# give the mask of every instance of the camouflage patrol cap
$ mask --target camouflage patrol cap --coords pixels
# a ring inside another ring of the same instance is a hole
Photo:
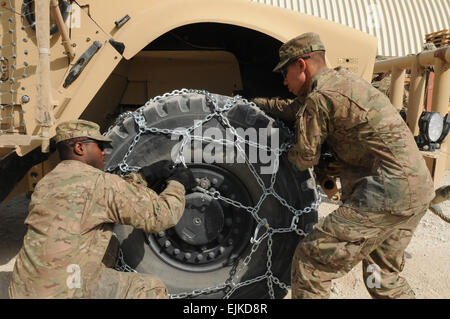
[[[112,140],[104,136],[100,133],[100,129],[99,125],[93,122],[88,121],[84,120],[71,120],[59,124],[56,128],[56,135],[54,139],[56,143],[69,139],[81,137],[87,137],[99,141],[107,142],[111,142]]]
[[[316,51],[325,51],[325,47],[320,38],[318,34],[313,32],[308,32],[294,38],[290,40],[281,46],[279,50],[280,61],[277,66],[273,70],[273,72],[279,72],[291,59]]]

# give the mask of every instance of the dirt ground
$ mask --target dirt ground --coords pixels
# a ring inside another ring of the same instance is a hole
[[[417,297],[425,299],[434,298],[450,298],[450,224],[447,224],[429,211],[421,221],[415,234],[406,252],[407,259],[403,275],[407,280],[416,293]],[[23,194],[3,204],[0,207],[0,299],[8,299],[8,287],[16,256],[21,247],[25,229],[23,222],[27,215],[29,201]],[[362,268],[359,264],[347,275],[333,282],[331,298],[336,299],[359,299],[370,298],[363,283],[362,276]],[[324,202],[319,208],[319,217],[323,217],[335,209],[336,205]],[[441,204],[445,214],[450,217],[450,200]],[[447,171],[440,185],[450,185],[450,171]]]

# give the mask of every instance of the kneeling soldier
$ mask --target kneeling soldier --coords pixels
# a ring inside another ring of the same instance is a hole
[[[139,173],[131,173],[123,178],[103,171],[105,164],[104,144],[112,141],[101,135],[97,124],[82,120],[75,120],[62,123],[57,126],[55,141],[62,161],[38,183],[32,196],[29,208],[29,214],[25,222],[27,229],[23,244],[16,261],[9,289],[10,298],[168,298],[168,292],[161,280],[153,276],[146,274],[120,272],[110,268],[114,266],[105,262],[113,245],[112,237],[114,224],[130,225],[146,232],[160,232],[175,225],[182,216],[185,205],[185,190],[195,186],[195,180],[191,172],[185,168],[172,168],[170,161],[162,161],[143,168]],[[159,195],[147,187],[147,183],[151,183],[156,180],[167,179],[167,188]]]

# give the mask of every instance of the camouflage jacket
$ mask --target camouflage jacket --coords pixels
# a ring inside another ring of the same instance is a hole
[[[391,211],[396,214],[409,215],[408,210],[430,202],[434,196],[433,182],[424,160],[408,127],[386,96],[366,82],[344,68],[329,69],[325,68],[317,73],[312,80],[310,91],[307,96],[297,99],[301,106],[296,114],[295,133],[295,142],[288,154],[288,158],[298,169],[303,170],[317,165],[320,157],[321,145],[326,141],[339,161],[342,198],[343,204],[360,210],[373,211]],[[287,107],[288,102],[278,101],[278,108],[282,109]]]
[[[293,99],[273,98],[269,98],[257,97],[252,100],[255,104],[263,110],[267,114],[280,119],[284,121],[288,126],[293,127],[295,123],[296,119],[296,115],[302,105],[304,101],[300,98]]]
[[[389,73],[384,76],[381,80],[373,80],[371,84],[377,89],[387,96],[390,97],[390,92],[391,74]],[[403,108],[407,108],[409,96],[409,92],[405,87],[403,97]]]
[[[10,298],[87,298],[96,285],[104,254],[110,241],[114,223],[129,225],[147,232],[159,232],[176,224],[183,213],[185,202],[185,191],[183,185],[176,181],[169,181],[166,189],[159,195],[146,187],[146,183],[140,174],[130,174],[123,179],[116,175],[106,173],[79,161],[68,160],[62,162],[39,182],[32,196],[29,208],[29,214],[25,222],[28,228],[15,264],[9,289]]]

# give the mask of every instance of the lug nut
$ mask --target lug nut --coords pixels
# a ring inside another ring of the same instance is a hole
[[[209,258],[213,259],[215,257],[215,253],[213,252],[209,252],[208,255]]]
[[[168,240],[166,240],[164,244],[165,247],[167,248],[171,246],[171,242]]]
[[[203,260],[204,256],[202,254],[198,254],[196,258],[197,258],[198,262],[199,261]]]
[[[165,232],[163,231],[162,231],[157,234],[161,237],[164,237],[165,236]]]
[[[187,259],[190,259],[192,255],[190,254],[192,253],[185,253],[184,257]]]
[[[225,249],[223,246],[220,246],[219,249],[219,251],[221,254],[224,253]]]
[[[175,248],[173,252],[176,256],[177,255],[181,252],[180,251],[177,247],[176,250]]]

